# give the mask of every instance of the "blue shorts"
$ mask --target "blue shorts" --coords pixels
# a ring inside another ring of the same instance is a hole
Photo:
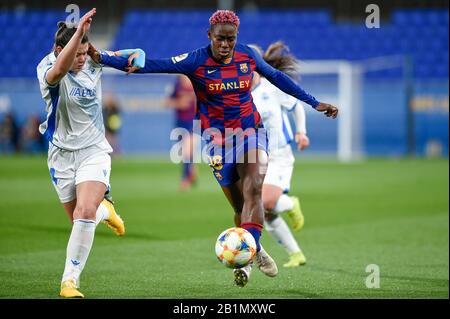
[[[242,163],[245,154],[252,150],[257,149],[262,150],[267,153],[268,143],[268,138],[266,130],[264,129],[258,130],[252,134],[241,138],[237,137],[226,142],[222,145],[218,145],[211,142],[208,144],[207,152],[209,155],[209,164],[213,171],[214,176],[221,186],[228,186],[237,182],[240,178],[237,169],[237,164]]]

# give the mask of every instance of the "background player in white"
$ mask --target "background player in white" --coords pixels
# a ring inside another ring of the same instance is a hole
[[[111,201],[105,199],[109,189],[109,180],[111,168],[111,159],[109,154],[113,151],[106,139],[102,115],[101,94],[101,84],[102,66],[88,57],[89,43],[86,34],[90,28],[93,16],[96,12],[95,7],[82,17],[77,28],[68,28],[64,22],[59,22],[53,50],[38,64],[37,71],[42,96],[46,103],[48,115],[46,121],[40,125],[40,132],[49,140],[48,163],[51,177],[59,198],[73,225],[67,248],[65,268],[62,278],[60,295],[67,298],[84,297],[78,289],[80,276],[85,265],[92,246],[96,227],[100,221],[105,223],[119,236],[124,235],[125,231],[123,220],[116,213]]]
[[[286,112],[292,112],[296,128],[295,141],[299,150],[303,150],[309,146],[309,139],[306,134],[306,124],[305,113],[302,103],[295,98],[286,94],[271,84],[268,80],[256,73],[253,82],[252,96],[255,104],[262,117],[264,125],[269,133],[269,163],[263,186],[263,204],[266,212],[265,217],[265,228],[285,249],[289,255],[289,261],[283,265],[287,267],[295,267],[306,263],[306,259],[292,233],[284,220],[279,214],[286,213],[290,217],[294,231],[299,231],[305,224],[298,197],[288,195],[295,160],[290,143],[294,140],[294,135]],[[258,47],[252,46],[263,57],[266,62],[295,79],[298,75],[298,60],[289,52],[289,48],[281,42],[276,42],[269,46],[265,53]]]

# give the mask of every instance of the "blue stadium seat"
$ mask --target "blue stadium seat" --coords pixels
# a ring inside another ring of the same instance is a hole
[[[448,27],[449,23],[449,11],[447,10],[446,12],[442,12],[440,15],[440,20],[439,25],[447,25]]]
[[[403,26],[410,24],[409,18],[409,14],[407,12],[400,10],[396,11],[392,14],[392,20],[396,25]]]
[[[8,25],[9,23],[9,18],[10,16],[7,11],[0,11],[0,26],[3,27]]]
[[[141,16],[138,12],[131,12],[125,17],[124,22],[127,27],[131,29],[138,27],[141,25],[143,20]]]
[[[448,77],[448,10],[435,9],[425,10],[406,9],[393,11],[391,18],[392,23],[384,24],[382,29],[368,29],[358,24],[333,23],[330,12],[326,10],[244,11],[240,12],[241,26],[239,41],[245,43],[257,43],[265,47],[276,40],[283,40],[288,43],[293,53],[304,59],[335,59],[342,58],[354,60],[383,55],[398,54],[413,54],[416,62],[416,75],[422,77]],[[148,50],[153,58],[182,53],[207,44],[206,31],[211,10],[192,11],[188,10],[131,10],[125,16],[111,44],[111,48],[135,47],[139,46]],[[46,10],[31,10],[29,11],[0,11],[0,26],[2,33],[0,40],[0,49],[7,49],[31,51],[30,43],[16,40],[29,37],[31,29],[36,45],[32,47],[36,55],[28,59],[19,55],[15,62],[22,71],[1,69],[0,76],[24,73],[29,76],[35,76],[35,66],[29,68],[29,60],[40,60],[51,49],[57,21],[63,20],[66,13],[62,11]],[[0,61],[11,62],[11,55],[0,56]],[[444,66],[439,69],[436,65]],[[389,75],[394,72],[385,72]]]

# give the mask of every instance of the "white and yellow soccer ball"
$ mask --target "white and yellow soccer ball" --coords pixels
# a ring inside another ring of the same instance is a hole
[[[244,229],[237,227],[233,227],[222,232],[218,237],[215,246],[216,255],[219,261],[227,267],[232,268],[240,268],[244,267],[250,263],[254,257],[257,249],[255,241],[251,233]]]

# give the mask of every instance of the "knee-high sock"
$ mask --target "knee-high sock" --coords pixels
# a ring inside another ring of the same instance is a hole
[[[286,251],[290,254],[301,251],[301,250],[298,244],[288,226],[284,219],[280,217],[278,217],[273,220],[269,222],[267,220],[265,223],[265,227],[268,232],[281,244]]]
[[[282,194],[279,198],[272,212],[278,214],[288,211],[292,210],[292,209],[294,206],[294,204],[292,200],[288,195],[284,194]]]
[[[65,268],[62,280],[63,282],[71,278],[75,279],[77,286],[79,283],[79,278],[83,270],[90,252],[93,243],[96,225],[95,221],[84,219],[74,219],[72,230],[67,247]]]
[[[256,223],[251,222],[247,222],[245,223],[241,223],[240,227],[245,229],[251,233],[255,240],[256,245],[257,249],[257,252],[259,252],[261,248],[260,243],[260,238],[263,227],[263,225]]]

